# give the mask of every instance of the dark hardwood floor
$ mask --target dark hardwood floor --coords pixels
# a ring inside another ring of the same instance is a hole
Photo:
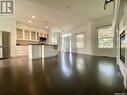
[[[58,57],[48,58],[44,60],[38,59],[34,60],[30,60],[26,57],[20,58],[10,59],[0,60],[0,95],[114,95],[115,92],[124,92],[124,90],[123,79],[118,67],[116,64],[116,58],[101,57],[85,55],[66,53],[63,54],[60,54]]]

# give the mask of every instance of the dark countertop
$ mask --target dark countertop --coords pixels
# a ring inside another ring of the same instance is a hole
[[[44,45],[53,46],[57,46],[57,44],[53,44],[43,43],[39,43],[37,44],[27,44],[30,45]]]
[[[15,46],[29,46],[26,44],[27,45],[22,44],[19,44]]]
[[[35,45],[44,45],[53,46],[57,46],[57,44],[45,43],[38,43],[34,44],[16,44],[16,46],[22,46]]]

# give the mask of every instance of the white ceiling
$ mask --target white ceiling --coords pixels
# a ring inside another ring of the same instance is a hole
[[[107,9],[105,10],[104,11],[103,6],[104,0],[16,0],[16,14],[17,20],[26,23],[28,23],[28,20],[30,20],[33,22],[29,25],[45,28],[46,25],[48,25],[51,27],[49,28],[56,29],[56,28],[59,29],[68,30],[75,27],[88,23],[88,22],[105,16],[110,15],[113,13],[113,4],[108,5]],[[34,19],[32,19],[31,16],[34,15],[37,17]],[[70,8],[67,8],[67,6],[70,6]],[[47,23],[44,22],[47,21]]]

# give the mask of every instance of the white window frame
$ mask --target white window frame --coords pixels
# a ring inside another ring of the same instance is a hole
[[[99,38],[99,29],[103,29],[111,27],[111,25],[107,25],[105,26],[104,26],[97,28],[97,32],[98,36],[97,34],[98,38],[98,48],[101,49],[109,49],[114,48],[114,45],[115,33],[113,33],[113,37],[107,37]],[[109,39],[112,38],[113,40],[113,44],[112,42],[113,46],[111,47],[105,47],[107,46],[101,47],[99,45],[99,40],[102,39]]]
[[[81,33],[79,33],[75,35],[76,41],[76,47],[79,49],[83,49],[85,46],[85,33],[83,32]],[[79,35],[83,35],[84,37],[82,41],[83,41],[83,47],[78,47],[77,42],[77,36]]]

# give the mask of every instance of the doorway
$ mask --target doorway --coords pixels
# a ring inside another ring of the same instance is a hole
[[[68,34],[64,35],[62,35],[62,52],[72,52],[71,41],[71,34],[66,35]]]

